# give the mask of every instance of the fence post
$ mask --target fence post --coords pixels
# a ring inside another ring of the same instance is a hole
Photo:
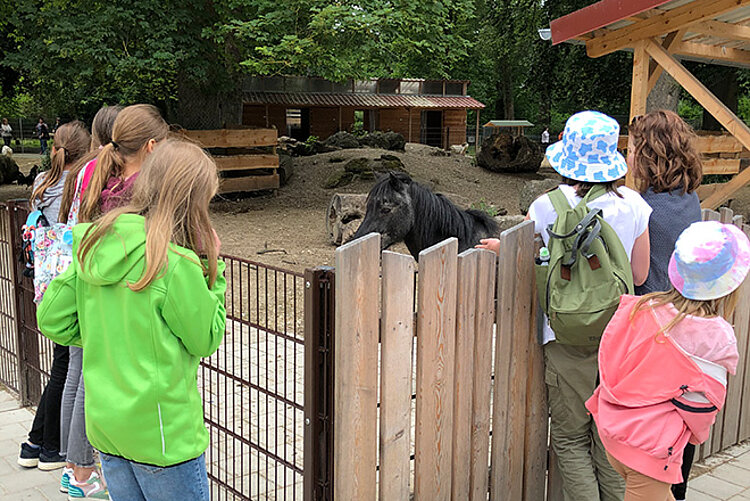
[[[13,200],[8,202],[10,215],[11,274],[13,280],[16,336],[18,355],[19,393],[23,406],[35,405],[38,401],[41,379],[38,371],[30,370],[30,367],[39,367],[39,347],[37,335],[30,336],[25,333],[25,317],[29,314],[26,302],[23,301],[22,276],[21,266],[16,259],[20,252],[21,246],[21,227],[26,221],[20,221],[18,215],[19,211],[17,201]]]
[[[333,357],[334,339],[334,269],[330,267],[318,267],[305,270],[304,313],[304,348],[305,352],[304,381],[304,407],[305,411],[303,487],[304,501],[333,501],[333,427],[334,361]]]

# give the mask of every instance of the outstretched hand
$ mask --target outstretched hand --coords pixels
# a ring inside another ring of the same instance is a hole
[[[481,239],[479,244],[474,247],[480,249],[485,249],[490,250],[494,252],[499,255],[500,245],[500,240],[496,238],[490,238],[486,239]]]
[[[221,246],[221,242],[215,230],[212,227],[212,231],[214,243],[217,253],[217,255],[220,254]]]

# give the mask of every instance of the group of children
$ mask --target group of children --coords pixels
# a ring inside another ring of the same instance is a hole
[[[50,170],[39,175],[32,190],[32,209],[40,211],[49,222],[65,223],[72,233],[72,263],[64,270],[51,270],[47,281],[36,315],[41,332],[55,343],[50,379],[44,391],[27,441],[20,446],[19,465],[47,470],[62,468],[60,489],[69,499],[158,500],[188,499],[209,500],[209,493],[204,454],[208,441],[196,379],[199,360],[217,350],[226,326],[224,263],[218,260],[220,242],[210,222],[208,207],[219,186],[215,162],[197,145],[169,137],[169,128],[157,109],[149,105],[103,107],[94,118],[91,135],[80,121],[59,126],[52,149]],[[103,477],[97,472],[94,449],[98,450]]]
[[[80,121],[59,127],[52,152],[52,168],[36,178],[31,203],[51,221],[61,221],[72,227],[72,265],[50,281],[37,312],[39,329],[55,343],[50,381],[44,391],[27,443],[22,444],[19,464],[44,469],[63,468],[61,488],[72,499],[89,497],[119,500],[209,500],[204,452],[209,442],[195,377],[200,359],[216,351],[226,329],[224,263],[218,260],[220,244],[209,218],[208,207],[219,186],[215,163],[197,145],[168,138],[168,126],[153,106],[103,107],[93,120],[91,136]],[[734,373],[739,358],[732,327],[727,321],[750,264],[750,241],[736,226],[702,221],[697,190],[703,171],[690,128],[674,113],[658,110],[635,120],[630,125],[627,161],[616,150],[620,128],[614,120],[598,112],[582,112],[569,119],[562,140],[547,148],[548,161],[564,179],[557,192],[545,194],[532,204],[527,215],[547,246],[562,203],[576,208],[582,201],[613,229],[629,262],[636,295],[625,294],[597,343],[568,343],[545,321],[543,334],[552,446],[558,459],[566,500],[683,500],[695,443],[703,441],[725,398],[727,373]],[[620,185],[630,168],[639,192]],[[95,469],[94,449],[98,450],[106,485]],[[498,250],[499,240],[487,238],[479,247]]]
[[[750,269],[750,241],[736,226],[702,221],[700,203],[695,191],[702,181],[702,166],[691,128],[673,112],[660,110],[635,118],[630,125],[627,161],[616,150],[619,128],[615,120],[598,112],[582,112],[569,118],[561,140],[547,148],[547,160],[564,179],[558,189],[572,208],[583,202],[589,211],[601,210],[601,218],[614,230],[630,261],[635,291],[627,290],[596,343],[571,343],[566,339],[558,339],[546,316],[543,328],[545,375],[550,411],[550,440],[557,457],[566,501],[684,500],[695,446],[705,440],[726,395],[727,373],[734,373],[739,358],[733,328],[727,321],[733,310],[738,289]],[[550,232],[558,216],[560,193],[546,193],[532,204],[527,215],[546,246],[550,244]],[[500,241],[487,238],[478,247],[498,251]],[[638,191],[620,186],[629,169]],[[582,252],[592,270],[600,263]],[[563,266],[548,273],[571,273]]]

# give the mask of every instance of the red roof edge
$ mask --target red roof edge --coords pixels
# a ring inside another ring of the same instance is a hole
[[[553,46],[601,28],[626,18],[652,9],[669,2],[673,0],[602,0],[594,4],[578,10],[550,22]]]

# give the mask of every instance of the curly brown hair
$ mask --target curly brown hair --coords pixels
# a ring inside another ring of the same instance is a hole
[[[667,192],[679,189],[684,193],[692,193],[700,186],[703,172],[701,157],[695,146],[696,135],[690,126],[675,113],[667,110],[656,110],[633,121],[629,128],[629,133],[634,146],[633,163],[633,174],[642,193],[650,187],[655,192]]]

